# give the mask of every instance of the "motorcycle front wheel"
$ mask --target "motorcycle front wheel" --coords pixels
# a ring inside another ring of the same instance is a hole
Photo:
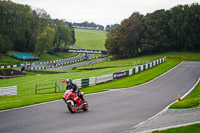
[[[88,109],[88,104],[85,100],[83,111],[87,111]]]
[[[76,111],[76,104],[72,105],[71,103],[67,103],[68,108],[71,113],[75,113]]]

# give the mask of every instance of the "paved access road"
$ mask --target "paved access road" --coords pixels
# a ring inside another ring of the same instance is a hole
[[[89,104],[89,112],[80,112],[73,114],[69,112],[65,104],[62,100],[26,108],[2,112],[0,112],[0,132],[3,133],[37,133],[35,132],[44,133],[66,133],[64,132],[71,133],[118,133],[129,132],[132,127],[143,121],[144,121],[153,116],[162,110],[171,103],[177,99],[178,94],[184,95],[197,81],[200,75],[200,62],[184,62],[177,67],[172,70],[164,75],[146,84],[140,86],[106,92],[95,94],[86,95],[85,99],[86,98]]]
[[[102,62],[100,61],[106,60],[104,58],[100,58],[98,59],[89,61],[85,61],[83,62],[70,65],[58,67],[52,68],[47,69],[49,70],[69,70],[73,69],[77,67],[84,66],[95,63]]]

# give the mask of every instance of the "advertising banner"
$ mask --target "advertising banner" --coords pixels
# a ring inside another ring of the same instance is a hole
[[[85,78],[87,79],[81,79],[81,84],[82,88],[90,86],[89,85],[89,78]]]
[[[104,75],[97,77],[96,78],[96,84],[97,84],[109,81],[113,80],[113,74],[107,74],[109,75]]]
[[[118,72],[113,74],[113,78],[116,79],[122,78],[126,76],[126,72]]]
[[[94,77],[90,77],[89,80],[89,86],[93,86],[96,85],[96,78]]]
[[[92,50],[78,49],[67,49],[55,48],[54,51],[57,52],[62,52],[75,53],[81,53],[94,54],[102,54],[106,55],[107,53],[107,51],[97,50]]]

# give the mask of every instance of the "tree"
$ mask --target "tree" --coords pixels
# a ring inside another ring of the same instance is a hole
[[[139,54],[140,42],[141,36],[144,30],[144,27],[140,19],[142,18],[138,17],[139,16],[143,16],[138,13],[133,13],[129,18],[122,21],[121,25],[118,26],[115,30],[111,30],[111,32],[107,35],[106,46],[106,47],[110,53],[111,54],[115,55],[118,58],[132,57],[138,54]]]
[[[107,25],[105,30],[107,31],[111,29],[111,26],[109,25]]]
[[[51,49],[52,48],[55,35],[55,31],[54,28],[48,27],[46,27],[45,31],[42,33],[37,37],[37,41],[35,51],[38,56],[44,52],[48,49]]]
[[[114,28],[108,31],[107,32],[106,36],[107,38],[105,42],[105,46],[109,54],[117,56],[119,52],[117,44],[118,38],[119,37],[115,35],[116,31],[116,28]]]
[[[169,48],[169,39],[168,41],[169,29],[168,23],[169,19],[169,13],[162,9],[163,10],[158,10],[150,14],[147,14],[143,19],[145,27],[145,31],[141,40],[141,46],[142,44],[141,51],[144,53],[151,53],[162,52]]]
[[[75,36],[75,32],[73,28],[71,28],[71,32],[72,44],[75,44],[76,40]]]
[[[56,24],[55,31],[55,38],[54,43],[57,48],[59,48],[61,47],[62,44],[64,48],[65,47],[70,44],[74,42],[73,41],[70,28],[66,26],[61,22],[59,22]]]
[[[1,34],[0,36],[0,53],[4,53],[5,51],[5,42],[3,37],[2,36]]]
[[[175,7],[173,7],[170,11],[170,15],[171,15],[169,23],[170,27],[170,31],[172,35],[171,40],[171,41],[173,48],[180,51],[185,50],[183,51],[194,50],[199,50],[200,34],[199,35],[200,25],[200,17],[199,19],[200,13],[200,5],[197,4],[199,3],[194,3],[191,5],[179,5]]]

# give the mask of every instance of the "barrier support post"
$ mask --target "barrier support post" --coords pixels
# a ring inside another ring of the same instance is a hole
[[[35,94],[37,94],[37,83],[35,86]]]
[[[55,92],[56,94],[57,83],[57,79],[55,82]]]

